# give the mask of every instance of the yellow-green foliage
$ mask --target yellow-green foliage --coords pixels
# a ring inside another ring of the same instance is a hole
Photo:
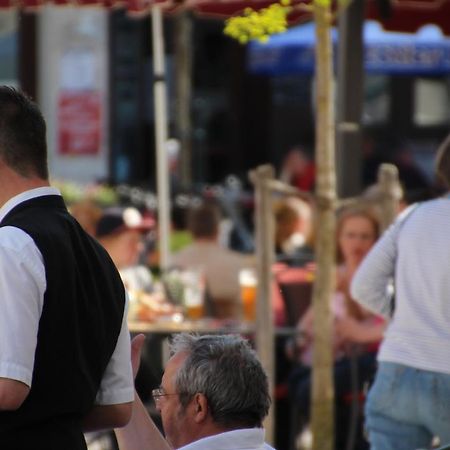
[[[331,0],[314,0],[314,5],[315,3],[318,7],[319,6],[326,8],[329,8],[331,5]]]
[[[103,184],[80,184],[72,181],[52,179],[51,185],[59,190],[65,201],[69,205],[86,200],[90,200],[102,207],[111,206],[117,204],[119,200],[118,195],[114,188]]]
[[[265,43],[271,35],[284,32],[287,28],[287,16],[292,10],[290,4],[290,0],[281,0],[280,3],[275,3],[266,8],[256,11],[250,8],[245,9],[243,15],[232,17],[226,20],[224,32],[227,35],[237,40],[242,44],[246,44],[249,40],[258,40]],[[322,1],[330,1],[328,0],[319,0]]]

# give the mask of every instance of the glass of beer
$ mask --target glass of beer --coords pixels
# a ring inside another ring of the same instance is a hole
[[[243,313],[243,320],[250,322],[254,322],[256,318],[256,307],[257,285],[257,281],[256,270],[249,268],[241,269],[239,273],[239,280],[241,296],[242,307]]]
[[[193,320],[201,319],[204,315],[205,284],[205,281],[203,271],[199,270],[188,270],[183,273],[184,289],[184,303],[186,318]]]

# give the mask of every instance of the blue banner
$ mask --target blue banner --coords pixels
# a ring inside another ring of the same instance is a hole
[[[386,32],[375,22],[367,21],[364,25],[364,65],[367,73],[376,74],[392,74],[435,75],[450,74],[450,39],[443,36],[438,28],[430,25],[425,27],[415,34]],[[315,66],[315,34],[314,23],[307,24],[291,28],[284,33],[272,36],[267,43],[251,42],[248,47],[247,54],[247,66],[250,73],[270,75],[297,74],[312,74]],[[336,51],[338,37],[337,29],[332,28],[332,37],[334,45]]]

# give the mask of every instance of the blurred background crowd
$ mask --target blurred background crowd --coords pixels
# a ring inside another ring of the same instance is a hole
[[[255,321],[256,275],[254,208],[254,193],[245,187],[244,180],[229,176],[224,184],[208,185],[192,192],[179,192],[172,198],[170,240],[170,266],[162,270],[159,263],[158,218],[157,202],[153,193],[123,185],[114,188],[98,185],[82,189],[74,184],[55,183],[66,197],[72,213],[84,227],[104,245],[118,268],[129,292],[131,304],[128,319],[148,321],[212,319],[233,323],[243,320]],[[274,399],[276,410],[276,444],[277,449],[309,448],[311,441],[308,424],[311,386],[311,358],[314,341],[311,301],[315,268],[316,205],[314,200],[315,170],[313,159],[305,159],[299,148],[294,148],[276,175],[287,184],[299,188],[301,195],[275,196],[272,202],[272,218],[274,225],[274,254],[272,298],[274,325],[280,329],[289,327],[296,332],[276,336],[276,386]],[[372,182],[359,196],[336,211],[336,291],[331,300],[334,325],[334,378],[336,393],[336,449],[366,449],[368,445],[363,433],[361,399],[376,370],[376,354],[386,324],[383,318],[363,309],[351,298],[349,287],[353,274],[381,233],[381,212],[376,202],[378,186]],[[157,386],[162,372],[159,335],[148,338],[136,384],[141,396],[154,414],[150,390]],[[413,201],[440,195],[444,191],[437,181],[424,184],[418,166],[410,171],[399,167],[402,195],[398,208],[398,214]],[[113,435],[107,435],[108,443],[94,440],[91,446],[99,445],[114,446]],[[359,404],[355,416],[355,401]]]
[[[276,337],[275,446],[278,450],[293,449],[296,441],[306,449],[311,442],[308,431],[311,357],[314,340],[310,303],[316,268],[316,206],[314,200],[317,171],[315,156],[315,80],[311,72],[259,74],[249,70],[250,51],[224,35],[223,15],[214,17],[191,11],[163,17],[167,74],[167,126],[170,137],[164,147],[170,188],[169,262],[162,268],[161,218],[158,209],[155,128],[159,114],[155,111],[154,74],[154,28],[146,17],[132,18],[122,9],[55,7],[48,5],[37,14],[7,9],[0,14],[1,82],[18,86],[38,101],[48,121],[50,170],[71,211],[83,227],[104,245],[120,272],[130,296],[130,321],[180,321],[205,317],[230,323],[255,320],[256,262],[255,192],[247,171],[267,162],[275,166],[277,179],[304,192],[302,196],[275,196],[272,205],[274,256],[271,300],[275,326],[296,331]],[[331,298],[334,321],[334,354],[337,418],[335,450],[368,448],[362,430],[361,403],[366,385],[374,376],[376,355],[385,322],[357,305],[350,296],[349,287],[353,274],[382,231],[376,182],[380,164],[391,163],[397,167],[402,188],[399,208],[440,195],[444,189],[434,177],[432,162],[436,146],[447,133],[450,114],[450,82],[448,64],[424,73],[419,66],[394,75],[384,68],[378,73],[366,73],[350,97],[362,96],[355,154],[351,148],[339,148],[340,155],[349,154],[340,181],[358,176],[358,200],[336,211],[336,291]],[[162,372],[159,336],[148,337],[136,387],[152,413],[151,391],[159,382]],[[400,2],[364,1],[372,19],[386,19]],[[115,448],[111,434],[92,437],[91,450]],[[441,2],[435,8],[445,30],[447,14],[438,13],[449,2]],[[446,46],[441,33],[433,44]],[[228,3],[212,1],[209,7]]]

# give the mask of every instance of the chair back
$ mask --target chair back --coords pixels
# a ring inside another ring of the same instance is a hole
[[[309,307],[312,301],[313,283],[311,272],[306,271],[304,268],[293,267],[289,267],[276,275],[276,280],[280,289],[285,308],[286,316],[286,325],[294,327]]]

